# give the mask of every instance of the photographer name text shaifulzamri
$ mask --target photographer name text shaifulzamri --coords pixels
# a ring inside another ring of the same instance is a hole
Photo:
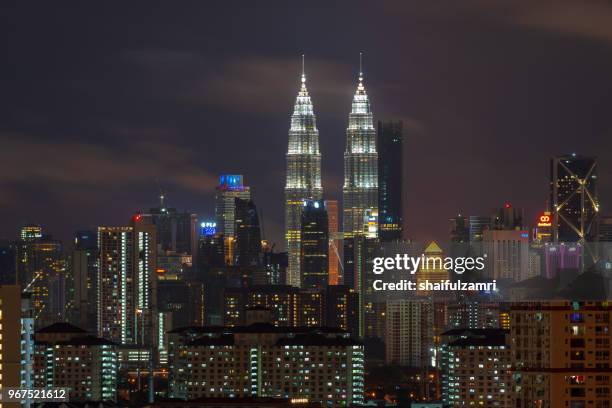
[[[393,257],[374,257],[372,272],[377,275],[393,270],[409,272],[413,276],[419,269],[423,275],[430,271],[452,271],[457,274],[462,274],[467,271],[475,270],[481,271],[485,268],[484,257],[429,257],[423,254],[419,257],[415,257],[404,254],[398,254]],[[397,282],[387,282],[380,279],[372,281],[374,291],[383,291],[387,290],[394,291],[491,291],[497,290],[496,281],[486,282],[468,282],[445,280],[422,280],[415,282],[407,279],[403,279]]]

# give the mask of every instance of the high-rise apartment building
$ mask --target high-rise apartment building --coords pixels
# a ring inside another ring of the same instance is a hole
[[[330,285],[327,289],[325,297],[325,325],[329,327],[335,327],[340,328],[350,333],[356,339],[359,335],[359,294],[351,287],[344,285]]]
[[[301,224],[301,288],[306,289],[319,289],[324,288],[328,285],[329,247],[329,237],[328,216],[324,201],[322,200],[305,200],[303,206]]]
[[[34,370],[35,374],[34,385],[40,388],[67,388],[70,401],[116,401],[117,393],[117,363],[116,344],[108,340],[89,335],[84,330],[66,323],[56,323],[50,326],[38,330],[35,335],[35,357]]]
[[[21,343],[21,288],[17,285],[0,285],[0,388],[18,388],[21,383],[21,372],[22,366]],[[1,405],[19,407],[20,403],[9,403]]]
[[[216,328],[199,328],[198,332],[187,329],[175,330],[169,334],[169,385],[171,398],[190,399],[209,397],[261,397],[284,398],[297,402],[306,401],[319,403],[323,406],[361,406],[364,401],[364,364],[363,345],[351,338],[346,333],[320,328],[280,328],[264,323],[255,323],[248,326],[229,328],[220,331]]]
[[[99,252],[97,286],[98,335],[119,344],[142,344],[149,345],[155,338],[157,319],[156,313],[157,305],[157,278],[156,273],[157,249],[156,228],[138,215],[134,215],[130,226],[112,227],[98,227],[98,240]]]
[[[453,407],[471,406],[512,408],[511,360],[511,354],[506,331],[499,329],[473,329],[457,328],[442,334],[441,362],[442,374],[442,391],[444,406]]]
[[[553,222],[553,241],[558,242],[583,242],[593,240],[595,236],[599,206],[597,170],[597,158],[583,156],[574,154],[552,157],[550,164],[550,202],[552,206]]]
[[[133,273],[134,265],[134,233],[133,228],[128,226],[120,227],[108,227],[100,226],[98,230],[98,240],[99,254],[97,280],[98,291],[97,296],[97,315],[98,335],[120,344],[130,344],[135,342],[134,322],[135,314]]]
[[[430,349],[434,340],[433,325],[434,321],[432,300],[424,300],[398,299],[396,300],[388,300],[386,304],[386,329],[385,333],[386,355],[386,363],[390,364],[424,368],[429,367],[432,363],[433,354]]]
[[[378,204],[379,216],[378,220],[379,236],[382,242],[400,240],[402,236],[402,196],[403,188],[402,184],[403,168],[403,145],[402,122],[385,122],[379,121],[377,137],[378,165]]]
[[[319,148],[319,136],[312,102],[306,86],[306,77],[303,70],[301,78],[301,87],[297,96],[293,111],[289,133],[288,151],[286,156],[287,166],[285,192],[285,235],[288,254],[287,284],[299,287],[301,283],[300,263],[301,245],[301,215],[304,199],[321,200],[323,193],[321,182],[321,154]]]
[[[378,156],[376,144],[376,132],[373,125],[373,117],[370,107],[370,102],[363,84],[363,73],[360,69],[358,86],[354,96],[347,130],[346,148],[344,155],[343,215],[343,228],[344,236],[349,238],[355,235],[360,235],[368,230],[368,212],[378,215]]]
[[[513,406],[518,408],[537,407],[549,408],[564,407],[605,408],[610,407],[612,399],[612,378],[610,367],[612,348],[610,326],[612,307],[606,302],[551,301],[551,302],[512,303],[510,309],[511,345],[513,356],[513,390],[515,401]]]

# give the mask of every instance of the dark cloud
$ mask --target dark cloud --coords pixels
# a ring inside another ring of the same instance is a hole
[[[327,198],[341,199],[346,122],[356,78],[359,51],[363,51],[367,87],[376,119],[403,119],[406,131],[405,212],[408,236],[419,239],[448,237],[448,219],[456,213],[481,214],[507,200],[526,208],[529,217],[542,209],[548,194],[548,157],[570,151],[599,155],[602,209],[610,213],[612,77],[611,6],[603,1],[452,1],[312,2],[302,6],[279,1],[253,5],[242,2],[188,2],[161,4],[139,3],[60,6],[54,3],[20,4],[0,10],[0,43],[5,63],[0,66],[0,207],[6,215],[0,224],[0,236],[14,237],[20,222],[46,223],[48,231],[67,239],[75,228],[105,223],[124,223],[131,212],[155,204],[159,183],[168,193],[170,204],[210,217],[217,173],[243,173],[265,218],[266,237],[283,245],[283,191],[289,118],[299,83],[300,54],[305,53],[309,90],[315,104],[323,156],[323,182]]]

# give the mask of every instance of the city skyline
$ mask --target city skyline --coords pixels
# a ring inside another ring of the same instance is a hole
[[[195,212],[202,218],[213,219],[213,190],[219,173],[244,174],[264,222],[265,237],[282,247],[284,162],[288,124],[302,52],[308,57],[309,91],[315,100],[321,141],[323,187],[326,199],[341,199],[342,163],[348,112],[358,68],[356,58],[363,51],[369,93],[374,104],[375,120],[404,120],[406,157],[404,217],[407,236],[420,240],[448,237],[448,219],[457,213],[482,214],[506,201],[526,210],[526,220],[535,219],[547,200],[548,161],[552,156],[574,152],[600,156],[600,179],[609,180],[612,172],[604,153],[610,150],[609,123],[612,56],[610,36],[587,25],[573,27],[562,20],[545,19],[536,6],[508,6],[514,13],[506,20],[496,5],[479,10],[458,4],[435,12],[419,2],[367,12],[358,6],[346,10],[355,21],[334,32],[328,45],[319,38],[331,35],[335,13],[321,23],[321,32],[310,35],[296,31],[291,39],[272,41],[275,31],[256,31],[254,45],[240,44],[244,33],[253,33],[253,24],[238,15],[236,36],[225,39],[229,54],[197,40],[216,27],[201,27],[189,15],[204,11],[199,6],[154,9],[142,22],[146,35],[132,36],[129,16],[116,16],[110,6],[85,23],[66,14],[28,20],[28,8],[5,9],[22,26],[6,23],[7,56],[23,69],[14,72],[2,67],[7,86],[2,103],[0,138],[3,142],[0,210],[7,215],[0,227],[1,238],[12,239],[24,223],[42,223],[47,231],[66,242],[76,230],[104,225],[122,225],[127,216],[155,205],[161,184],[170,206]],[[301,24],[318,13],[310,8],[290,15],[288,9],[253,10],[263,21],[280,20],[282,29]],[[603,214],[609,213],[610,189],[605,182],[599,187]],[[360,31],[362,21],[379,22],[380,33]],[[117,35],[109,35],[101,19],[113,15]],[[608,15],[608,7],[585,7],[584,13]],[[448,23],[466,17],[473,25],[468,29]],[[437,203],[436,208],[419,203],[424,194]],[[168,14],[184,22],[185,29],[165,18]],[[74,57],[70,65],[50,62],[50,56],[59,61]],[[354,39],[347,48],[339,45],[352,35]],[[257,139],[245,131],[248,127],[257,129]],[[50,30],[57,24],[66,25],[66,31]],[[404,39],[396,46],[383,38]],[[214,8],[221,15],[229,15],[230,9]],[[393,25],[407,18],[415,24]],[[106,61],[115,69],[103,72]],[[162,23],[164,36],[155,34]],[[35,35],[46,28],[47,37]],[[486,188],[487,200],[478,196]],[[492,165],[499,173],[487,174]],[[46,69],[37,68],[44,58]],[[35,23],[38,29],[25,33]],[[83,35],[70,37],[78,29]]]

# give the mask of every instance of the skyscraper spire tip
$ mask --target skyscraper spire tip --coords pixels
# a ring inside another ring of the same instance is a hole
[[[302,83],[304,83],[306,82],[305,69],[305,56],[306,55],[302,54],[302,72],[301,79]]]
[[[363,75],[362,62],[362,58],[363,54],[361,51],[359,54],[359,75],[360,81],[362,81]]]

